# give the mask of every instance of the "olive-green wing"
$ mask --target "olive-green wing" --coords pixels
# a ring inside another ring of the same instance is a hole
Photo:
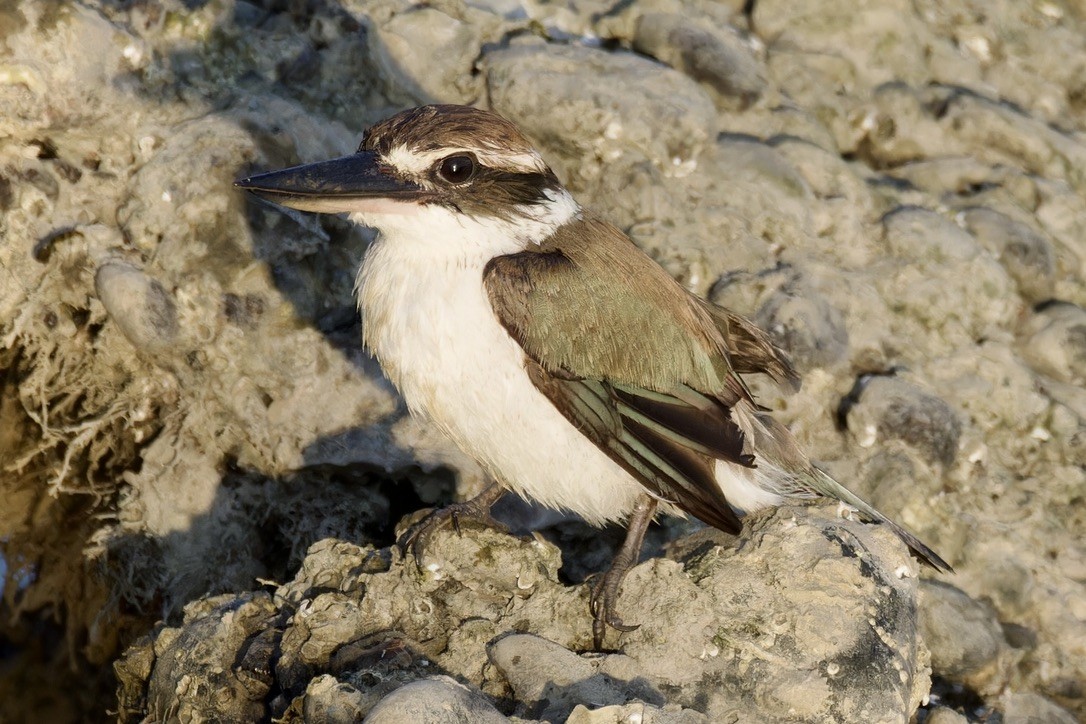
[[[528,370],[534,384],[572,423],[650,491],[712,525],[731,532],[739,530],[739,522],[716,481],[715,468],[717,459],[752,468],[755,461],[744,435],[732,414],[732,406],[751,397],[731,365],[724,336],[705,304],[688,293],[614,227],[591,219],[566,226],[540,249],[492,259],[483,278],[495,315],[530,358]]]

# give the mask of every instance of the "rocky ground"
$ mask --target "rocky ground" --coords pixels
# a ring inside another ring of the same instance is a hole
[[[662,0],[433,0],[114,1],[0,4],[0,545],[4,575],[0,640],[0,720],[354,721],[774,722],[781,721],[1075,722],[1086,715],[1086,3],[1074,0],[817,2]],[[756,318],[797,361],[804,388],[792,396],[758,383],[758,392],[828,470],[920,535],[956,567],[953,576],[921,571],[887,530],[843,518],[834,507],[786,508],[750,519],[738,539],[672,520],[651,531],[650,557],[630,574],[618,606],[637,631],[609,636],[609,652],[592,653],[585,577],[604,567],[621,531],[602,532],[517,504],[502,511],[518,535],[473,529],[443,535],[419,565],[389,546],[404,515],[479,490],[482,472],[430,430],[414,422],[361,347],[350,287],[368,236],[339,221],[260,206],[231,188],[239,175],[350,153],[366,126],[404,107],[435,101],[482,105],[518,122],[579,199],[619,225],[690,289]]]

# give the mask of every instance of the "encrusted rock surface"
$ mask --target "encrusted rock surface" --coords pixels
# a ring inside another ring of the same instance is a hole
[[[271,590],[209,598],[189,605],[179,626],[160,629],[127,652],[117,667],[125,720],[147,711],[153,718],[312,721],[369,716],[375,721],[502,721],[505,717],[487,701],[513,703],[509,714],[528,720],[565,721],[577,709],[645,704],[664,719],[747,722],[814,720],[891,722],[916,709],[929,692],[930,657],[917,628],[917,564],[907,559],[892,532],[811,508],[784,508],[751,521],[736,547],[724,548],[699,539],[676,547],[678,557],[648,559],[632,571],[619,601],[623,617],[640,628],[608,639],[622,650],[592,654],[587,584],[571,586],[560,581],[561,552],[537,534],[518,538],[491,530],[441,531],[423,560],[403,559],[396,549],[377,549],[329,539],[314,544],[293,581]]]
[[[1072,721],[1086,717],[1086,257],[1086,10],[1080,2],[585,0],[389,0],[65,2],[0,6],[0,567],[2,571],[0,720],[173,719],[322,721],[411,719],[441,710],[490,721],[905,721],[918,709],[931,721]],[[350,288],[369,235],[338,220],[263,207],[232,189],[239,175],[351,152],[366,126],[406,106],[428,101],[476,103],[520,123],[578,199],[616,223],[690,289],[755,318],[796,357],[804,388],[790,397],[755,378],[756,391],[828,470],[926,540],[956,567],[956,575],[928,579],[887,531],[837,517],[835,509],[787,509],[753,519],[738,539],[671,522],[651,531],[650,557],[631,573],[618,605],[638,630],[609,636],[610,653],[591,654],[585,575],[600,568],[617,536],[527,509],[515,513],[523,538],[474,529],[445,537],[418,567],[388,548],[403,515],[480,489],[482,472],[432,430],[413,420],[362,348]]]

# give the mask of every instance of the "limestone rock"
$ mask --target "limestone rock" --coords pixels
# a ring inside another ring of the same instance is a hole
[[[356,719],[407,683],[448,674],[506,713],[552,710],[580,717],[907,719],[927,686],[924,646],[909,632],[929,603],[966,635],[958,648],[930,631],[938,694],[967,680],[983,711],[1010,721],[1086,717],[1086,511],[1086,409],[1080,328],[1086,303],[1085,17],[1076,3],[951,0],[848,1],[574,0],[344,0],[340,2],[6,2],[0,13],[0,525],[3,579],[0,720],[81,721],[116,709],[123,718]],[[778,329],[804,374],[795,395],[749,375],[753,394],[794,431],[811,457],[953,561],[957,572],[915,596],[913,566],[888,531],[799,508],[751,520],[741,537],[689,533],[694,522],[663,521],[624,590],[619,610],[641,630],[608,640],[622,655],[590,656],[585,576],[602,568],[620,532],[592,530],[555,512],[527,517],[543,537],[520,541],[472,529],[428,552],[421,571],[388,549],[402,515],[478,491],[484,471],[407,411],[361,346],[352,285],[371,232],[332,217],[287,212],[248,200],[230,182],[251,173],[353,152],[366,126],[422,99],[467,102],[498,110],[522,125],[582,204],[623,229],[686,287]],[[547,639],[546,659],[588,676],[542,696],[523,666],[492,663],[487,651],[513,633]],[[842,399],[870,379],[843,415],[848,431],[833,424]]]
[[[483,78],[474,73],[474,66],[484,42],[493,42],[500,37],[501,22],[492,15],[458,3],[426,7],[404,5],[389,17],[371,18],[373,39],[369,46],[371,59],[385,85],[390,97],[409,105],[439,102],[470,104],[477,100],[483,88]]]
[[[1000,625],[992,610],[947,583],[923,580],[920,591],[920,625],[924,640],[930,650],[933,673],[946,679],[968,684],[975,690],[987,693],[999,692],[1006,684],[1009,653]]]
[[[634,699],[661,705],[665,698],[654,687],[635,678],[626,680],[621,673],[638,674],[640,668],[628,661],[616,661],[621,655],[590,658],[581,657],[557,644],[529,634],[515,634],[499,639],[489,646],[489,659],[512,687],[518,701],[522,702],[527,716],[543,720],[566,720],[577,706],[621,706]]]
[[[691,79],[670,68],[630,53],[607,53],[590,47],[525,44],[485,54],[490,102],[495,110],[514,121],[531,137],[556,154],[567,171],[562,178],[574,186],[599,174],[599,161],[613,161],[624,154],[633,153],[649,161],[668,175],[682,175],[695,166],[698,155],[712,140],[717,129],[714,106],[706,91]],[[597,162],[584,163],[594,156]]]
[[[384,698],[370,711],[365,720],[369,724],[410,724],[414,722],[432,722],[436,724],[458,724],[469,721],[481,724],[500,724],[510,720],[500,714],[496,708],[484,699],[450,677],[441,676],[416,681],[399,688]]]
[[[576,706],[566,720],[566,724],[623,724],[634,721],[642,722],[646,724],[704,724],[709,721],[704,715],[692,710],[679,707],[658,707],[640,702],[621,706],[614,705],[591,709],[583,705]]]
[[[633,47],[683,72],[712,90],[716,98],[726,106],[745,107],[756,101],[765,89],[766,83],[764,66],[734,29],[718,28],[708,23],[701,25],[680,14],[650,13],[638,17],[633,43]]]
[[[1027,323],[1021,352],[1036,370],[1057,380],[1079,386],[1086,384],[1086,311],[1075,305],[1057,302],[1044,307]]]
[[[429,678],[438,672],[448,673],[496,698],[513,697],[518,716],[551,720],[572,716],[576,707],[648,707],[666,721],[698,721],[697,711],[714,720],[738,715],[741,721],[786,721],[801,706],[808,714],[887,721],[913,710],[926,690],[927,654],[916,633],[916,573],[892,532],[804,508],[789,508],[751,522],[737,549],[723,549],[703,540],[683,548],[685,560],[652,559],[632,570],[618,603],[623,616],[642,625],[636,632],[613,636],[625,653],[579,654],[592,641],[586,584],[571,589],[557,581],[558,550],[538,538],[519,539],[483,528],[461,537],[450,531],[436,533],[428,556],[418,562],[391,552],[329,540],[313,545],[297,577],[274,592],[210,599],[189,606],[182,627],[161,629],[152,643],[133,649],[120,666],[122,697],[134,712],[145,699],[148,710],[188,712],[210,718],[230,718],[245,710],[290,721],[337,712],[394,721],[447,707],[500,721],[491,705],[457,685]],[[233,697],[210,696],[215,687],[234,690]]]
[[[857,437],[860,445],[870,447],[879,439],[897,439],[915,447],[931,460],[947,465],[954,462],[961,433],[961,423],[953,409],[942,400],[897,377],[889,376],[872,376],[867,378],[857,403],[850,408],[847,418],[849,427]]]
[[[1024,224],[994,210],[983,208],[973,208],[960,213],[962,220],[968,230],[987,248],[996,254],[1010,275],[1014,278],[1023,297],[1032,303],[1049,300],[1054,290],[1055,256],[1051,243],[1040,234]]]

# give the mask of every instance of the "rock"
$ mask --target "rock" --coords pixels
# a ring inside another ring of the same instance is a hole
[[[922,636],[931,653],[932,673],[947,680],[964,683],[984,695],[998,692],[1007,684],[1008,648],[994,611],[948,583],[933,581],[921,581],[919,619]]]
[[[947,707],[936,707],[931,710],[924,724],[967,724],[968,720],[965,716]]]
[[[474,65],[484,42],[493,42],[500,37],[500,22],[493,16],[466,6],[449,3],[443,7],[421,7],[404,5],[401,11],[376,22],[372,32],[373,41],[369,46],[371,58],[385,84],[387,94],[405,105],[418,105],[437,102],[471,104],[477,100],[483,88],[483,79],[474,73]],[[427,48],[427,53],[420,53],[419,48]]]
[[[622,668],[621,663],[611,662],[612,657],[585,659],[557,644],[529,634],[514,634],[500,639],[491,645],[488,652],[490,660],[509,682],[528,717],[549,721],[566,720],[576,706],[620,706],[635,698],[658,705],[664,703],[664,697],[651,686],[634,680],[624,681],[613,674]]]
[[[853,66],[866,85],[875,85],[895,78],[914,83],[925,78],[926,70],[922,48],[933,43],[928,31],[908,3],[901,0],[858,7],[847,3],[827,2],[798,8],[780,0],[760,0],[753,8],[752,23],[771,46],[802,47],[808,52],[838,56]]]
[[[729,169],[737,178],[741,178],[753,187],[764,187],[765,191],[773,196],[805,201],[812,196],[812,192],[806,180],[797,170],[774,146],[747,138],[735,136],[723,136],[718,142],[716,149],[718,162]]]
[[[173,635],[159,637],[155,644],[155,665],[147,684],[147,711],[173,712],[180,719],[251,721],[267,717],[266,698],[271,688],[273,659],[276,652],[275,640],[276,610],[267,594],[260,593],[250,596],[229,596],[199,602],[186,609],[186,625]]]
[[[703,25],[682,14],[648,13],[638,18],[633,41],[633,49],[647,54],[683,72],[712,90],[720,103],[727,107],[743,108],[756,101],[766,88],[765,65],[755,56],[749,43],[745,43],[734,29],[717,27],[707,23]]]
[[[1006,191],[1023,208],[1035,208],[1039,203],[1037,185],[1026,173],[1004,166],[992,166],[968,157],[950,156],[916,160],[894,168],[891,173],[893,177],[902,179],[919,189],[951,202],[965,202],[975,209],[976,195],[987,189],[998,189]]]
[[[1076,723],[1076,717],[1070,712],[1042,696],[1031,692],[1008,692],[1000,698],[1006,724],[1072,724]]]
[[[339,682],[334,676],[322,675],[313,679],[306,689],[302,711],[302,719],[308,724],[338,724],[346,722],[361,722],[365,716],[364,699],[360,692],[348,684]]]
[[[95,277],[95,290],[113,320],[137,350],[152,355],[168,352],[174,348],[178,334],[177,311],[173,299],[158,281],[146,275],[130,264],[115,261],[104,264],[98,268]]]
[[[956,413],[946,402],[897,377],[885,376],[871,376],[863,378],[857,403],[849,408],[846,419],[849,428],[857,438],[860,446],[871,447],[878,440],[897,439],[919,450],[927,459],[946,465],[952,464],[957,454],[962,425]]]
[[[1042,307],[1026,324],[1021,345],[1021,354],[1034,369],[1059,381],[1079,386],[1086,384],[1086,310],[1072,304],[1056,302]]]
[[[574,46],[544,46],[531,44],[488,52],[485,57],[490,98],[493,109],[516,122],[524,131],[563,161],[563,180],[576,187],[583,177],[590,179],[600,172],[589,159],[611,160],[622,154],[636,154],[671,176],[690,172],[702,150],[713,140],[717,127],[714,105],[705,91],[694,81],[676,71],[636,55]]]
[[[898,267],[897,272],[879,283],[881,291],[895,306],[909,310],[909,315],[930,329],[939,328],[944,336],[980,338],[993,330],[1008,326],[1020,307],[1011,278],[996,259],[985,251],[970,234],[939,214],[925,209],[903,205],[883,217],[884,241]]]
[[[135,710],[141,700],[141,677],[146,677],[148,706],[213,718],[237,717],[242,710],[291,721],[307,716],[411,717],[424,715],[407,707],[424,705],[416,685],[440,707],[498,715],[474,695],[432,679],[435,671],[446,672],[492,696],[515,700],[519,716],[559,720],[579,706],[635,707],[640,701],[666,721],[699,721],[690,708],[714,721],[747,710],[766,722],[787,720],[800,710],[844,717],[861,711],[875,720],[913,710],[926,688],[926,656],[913,629],[916,583],[895,535],[879,527],[825,516],[814,509],[792,508],[751,521],[736,550],[703,545],[689,547],[686,562],[653,559],[633,569],[618,601],[622,615],[642,628],[619,637],[625,654],[577,655],[592,639],[586,584],[571,590],[557,581],[557,550],[535,538],[519,539],[486,529],[436,532],[422,568],[388,552],[328,540],[313,546],[297,577],[274,593],[215,598],[189,606],[181,628],[164,628],[155,636],[153,660],[146,657],[149,644],[133,650],[123,668],[124,700]],[[225,687],[236,691],[230,698],[208,695]],[[509,633],[516,626],[532,634]],[[198,683],[216,681],[218,690]]]
[[[980,247],[971,236],[939,215],[926,209],[911,207],[902,207],[886,215],[883,220],[886,244],[889,251],[900,257],[921,260],[933,264],[943,264],[971,260],[980,253]]]
[[[615,705],[591,709],[582,704],[574,708],[566,720],[566,724],[625,724],[629,722],[641,722],[645,724],[706,724],[709,720],[702,714],[693,710],[679,707],[659,707],[639,702],[621,706]]]
[[[856,134],[857,151],[869,157],[872,165],[879,168],[891,168],[920,161],[927,158],[959,155],[960,145],[941,128],[930,106],[930,101],[923,92],[910,84],[892,80],[877,87],[869,103],[856,111],[864,114]]]
[[[146,647],[133,650],[121,669],[124,699],[132,710],[140,700],[160,711],[189,712],[208,719],[250,720],[270,717],[309,721],[310,717],[375,716],[377,721],[416,721],[412,702],[431,707],[453,706],[460,719],[504,721],[492,706],[446,679],[431,680],[435,661],[445,670],[481,685],[486,643],[495,636],[494,629],[473,627],[469,610],[482,599],[490,600],[495,616],[504,610],[540,623],[541,611],[554,610],[558,598],[573,599],[555,581],[554,549],[485,531],[480,540],[461,539],[453,532],[437,549],[452,557],[418,570],[414,561],[391,563],[388,553],[330,540],[313,546],[297,579],[279,589],[274,599],[263,593],[207,600],[188,607],[182,627],[165,629],[154,639],[154,658],[148,666]],[[583,637],[587,637],[587,603],[573,607],[568,602],[559,606],[585,622]],[[495,555],[495,568],[475,566],[479,553]],[[387,607],[389,591],[402,591],[401,606]],[[520,583],[494,586],[495,580],[513,574]],[[163,683],[173,677],[184,683],[169,690]],[[276,697],[269,699],[267,682],[275,682]],[[214,689],[201,684],[206,676],[218,683]],[[261,630],[253,630],[261,616],[267,625]],[[227,697],[214,694],[224,689],[235,692]],[[270,600],[283,605],[268,608]],[[455,588],[463,594],[447,596]],[[403,691],[413,681],[419,686]]]
[[[940,123],[955,136],[977,150],[980,157],[992,163],[1007,163],[1031,173],[1047,175],[1065,179],[1080,190],[1086,178],[1081,170],[1086,159],[1086,146],[1073,137],[1053,128],[1007,103],[995,101],[967,91],[948,89],[940,105],[941,110]]]
[[[996,255],[1018,286],[1019,292],[1028,302],[1037,303],[1050,299],[1054,290],[1055,258],[1051,242],[1026,225],[991,209],[975,208],[960,212],[961,221],[983,246]]]
[[[783,721],[798,718],[879,721],[898,719],[927,692],[927,654],[914,629],[915,563],[907,563],[903,547],[888,530],[830,516],[814,508],[787,508],[747,521],[738,549],[704,548],[685,561],[651,560],[631,571],[618,603],[625,622],[640,624],[640,629],[622,636],[622,652],[639,666],[645,678],[670,692],[668,702],[696,708],[714,721]],[[674,622],[671,611],[683,609],[683,623]]]
[[[438,676],[413,682],[396,690],[384,698],[370,711],[365,720],[367,724],[410,724],[416,722],[424,722],[436,724],[460,724],[467,721],[483,724],[498,724],[511,721],[482,697],[448,676]]]
[[[780,290],[771,296],[758,312],[755,319],[789,355],[799,371],[804,372],[817,367],[829,367],[845,359],[849,350],[848,332],[840,311],[836,309],[822,296],[814,291],[793,293],[785,290]]]
[[[246,233],[237,214],[241,202],[230,193],[236,170],[243,166],[254,154],[253,139],[231,119],[213,113],[164,131],[153,127],[140,129],[143,158],[138,172],[132,176],[124,205],[118,211],[120,226],[138,250],[158,253],[157,266],[172,274],[192,273],[203,268],[223,266],[234,253],[245,252]],[[193,233],[198,234],[201,244],[190,243]]]

